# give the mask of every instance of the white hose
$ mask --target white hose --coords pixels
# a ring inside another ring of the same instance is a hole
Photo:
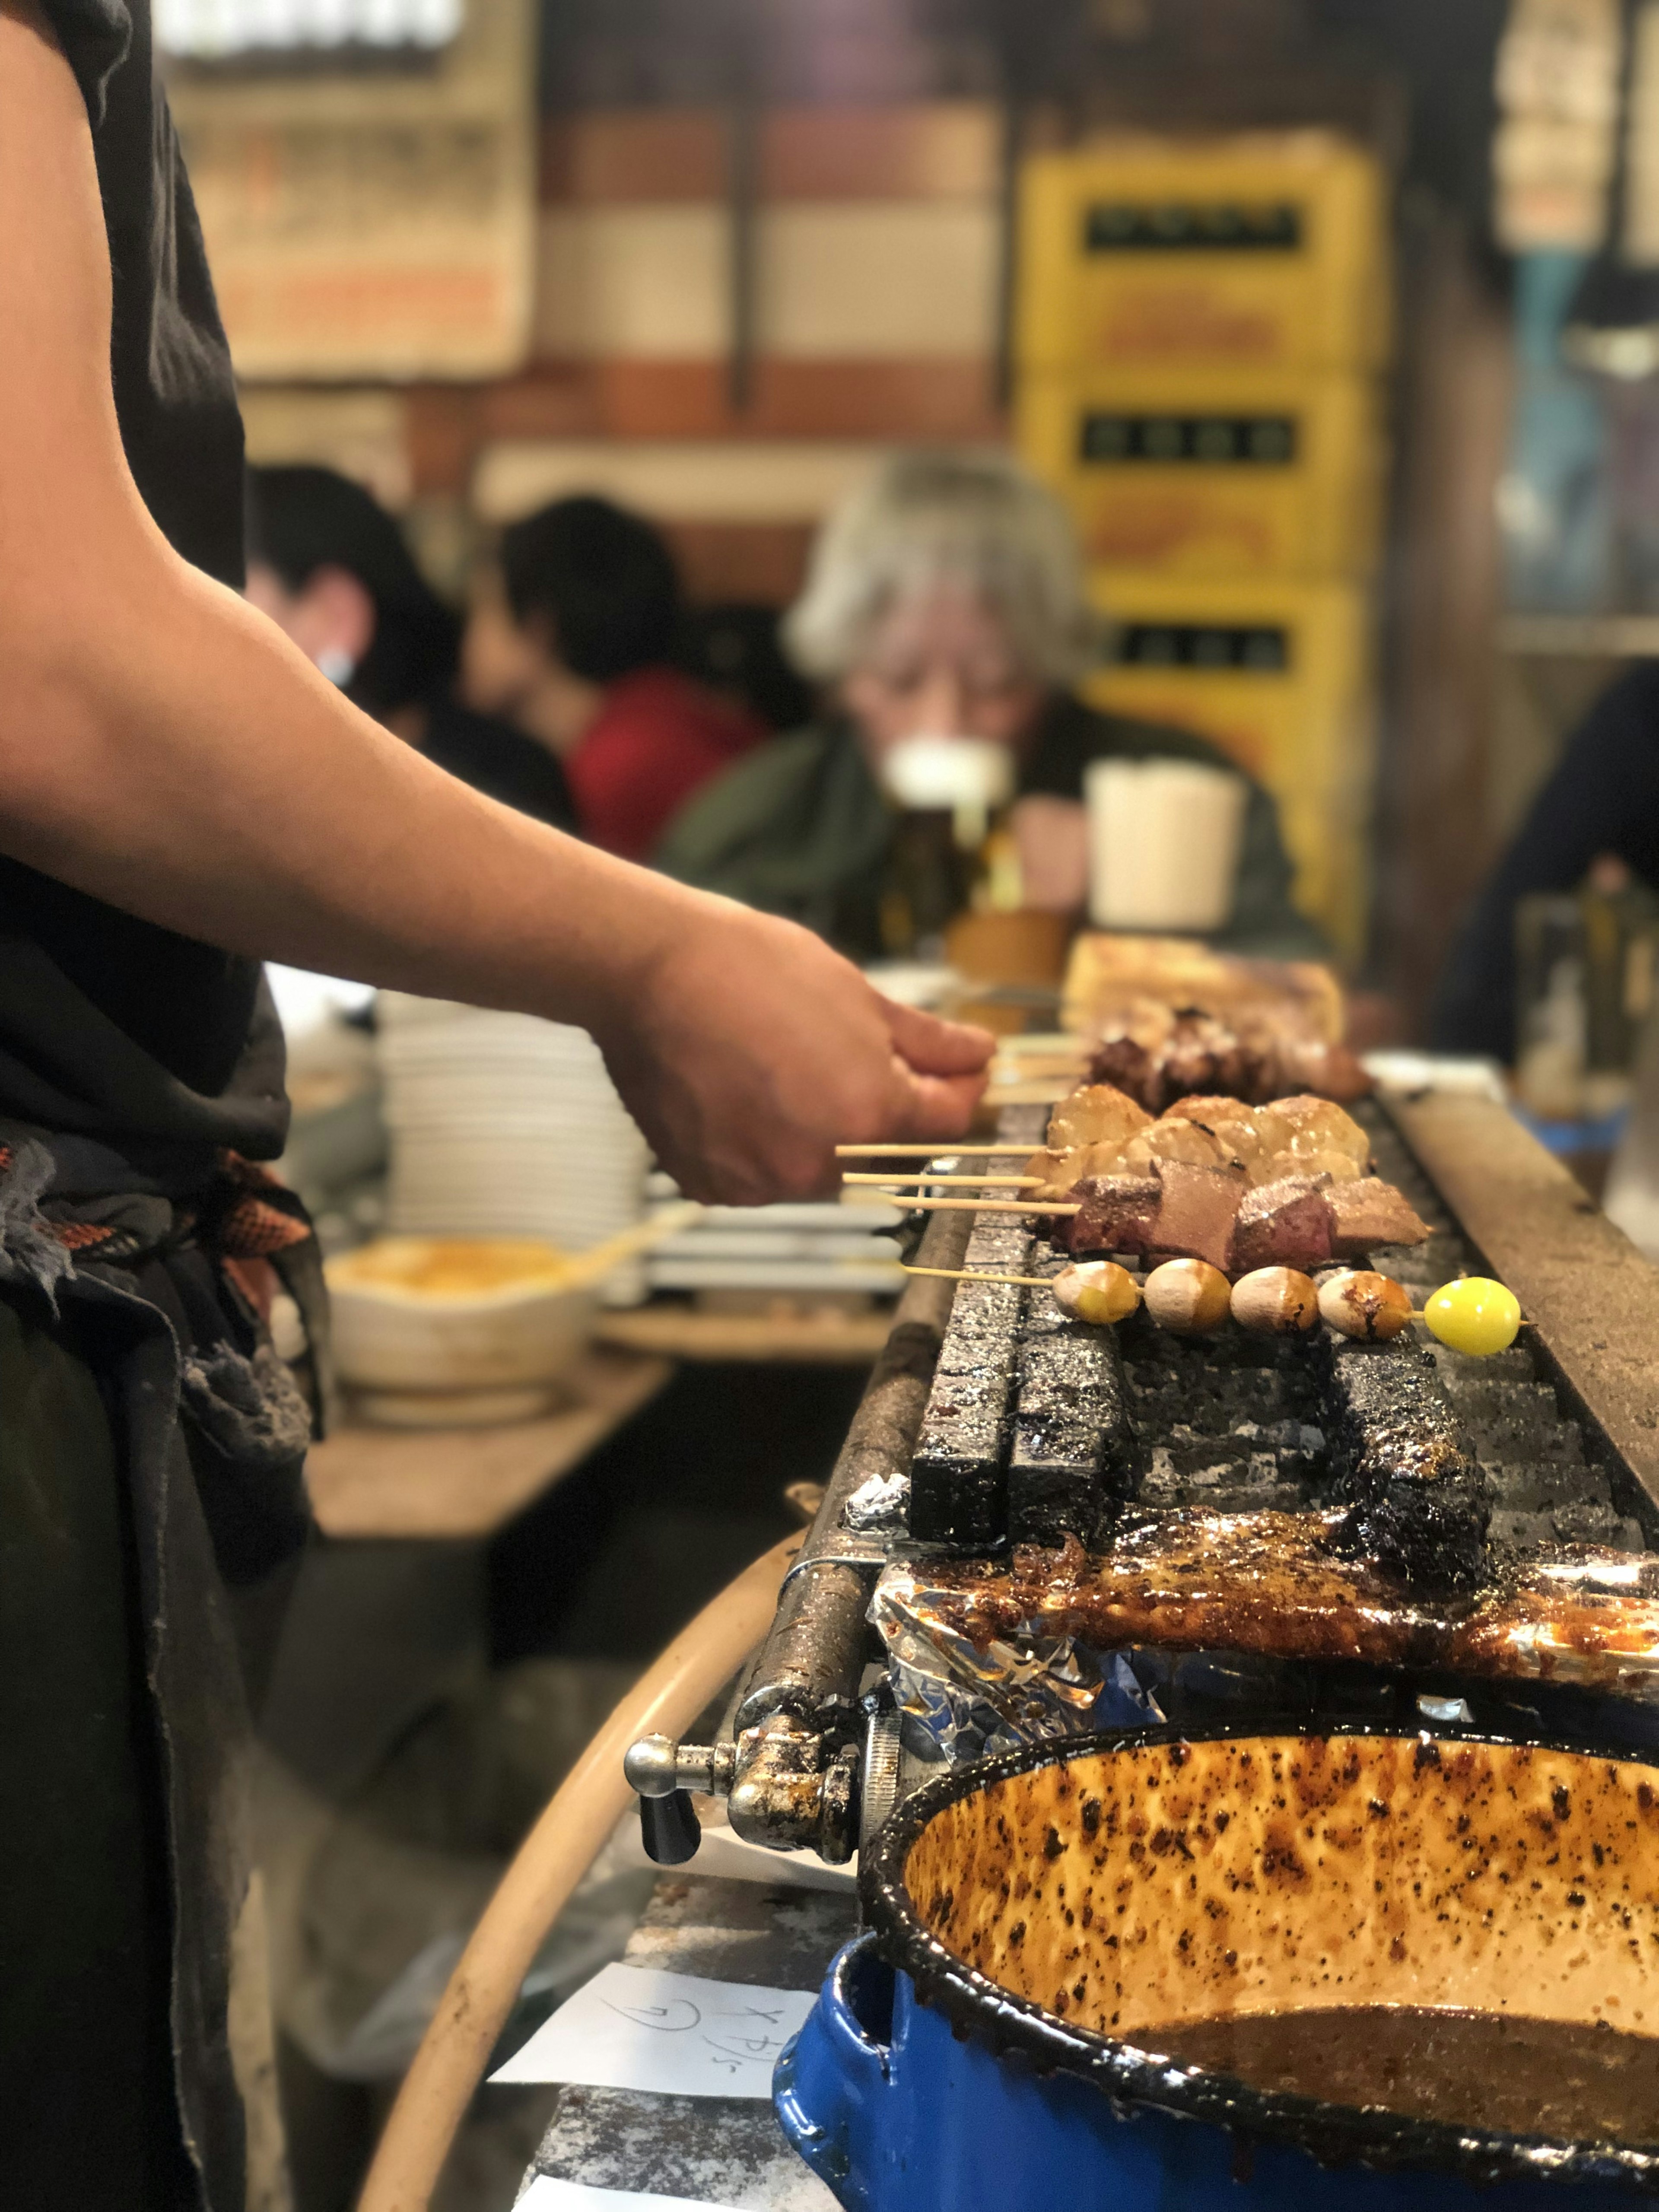
[[[734,1675],[771,1625],[781,1583],[803,1539],[797,1535],[766,1553],[702,1610],[617,1706],[525,1840],[495,1891],[459,1962],[393,2105],[361,2197],[357,2212],[427,2212],[458,2129],[537,1949],[633,1796],[623,1772],[623,1754],[636,1737],[658,1732],[677,1738]]]

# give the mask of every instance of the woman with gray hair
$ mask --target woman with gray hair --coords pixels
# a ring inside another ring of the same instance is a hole
[[[898,949],[883,941],[881,900],[897,816],[883,796],[884,769],[900,745],[918,737],[978,739],[1012,752],[1018,794],[1012,815],[1028,907],[1080,911],[1088,890],[1084,770],[1098,758],[1170,759],[1230,765],[1209,741],[1181,729],[1128,720],[1090,708],[1072,692],[1095,652],[1098,623],[1085,600],[1080,562],[1069,520],[1056,498],[1007,455],[986,452],[909,453],[892,459],[847,498],[819,532],[804,594],[785,620],[784,639],[799,667],[824,685],[824,714],[815,725],[764,747],[702,790],[672,823],[655,860],[670,874],[807,924],[856,957]],[[1218,940],[1230,949],[1281,957],[1319,957],[1326,948],[1290,900],[1291,875],[1271,797],[1253,782],[1232,921]]]

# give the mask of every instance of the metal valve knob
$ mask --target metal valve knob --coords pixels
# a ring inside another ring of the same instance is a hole
[[[736,1747],[727,1743],[711,1747],[680,1746],[661,1735],[639,1739],[624,1755],[624,1774],[639,1798],[643,1848],[653,1863],[666,1865],[683,1864],[696,1855],[702,1832],[689,1792],[723,1793],[729,1789]]]

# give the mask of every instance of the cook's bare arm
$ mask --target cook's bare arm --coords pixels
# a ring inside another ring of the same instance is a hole
[[[134,912],[224,946],[371,981],[580,1022],[598,1034],[637,1114],[667,1162],[697,1190],[755,1197],[821,1184],[836,1137],[959,1131],[980,1087],[989,1039],[889,1008],[848,966],[805,934],[624,865],[485,799],[446,776],[353,708],[259,615],[175,556],[144,510],[122,453],[108,375],[110,276],[88,125],[70,67],[27,0],[0,1],[0,850]]]

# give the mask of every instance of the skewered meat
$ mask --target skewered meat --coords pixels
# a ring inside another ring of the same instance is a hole
[[[1163,1194],[1162,1186],[1156,1177],[1089,1177],[1077,1186],[1073,1194],[1082,1210],[1063,1226],[1069,1227],[1069,1249],[1078,1258],[1119,1252],[1140,1256],[1152,1249]]]
[[[1196,1166],[1182,1161],[1159,1158],[1152,1163],[1161,1196],[1153,1226],[1152,1250],[1158,1255],[1197,1259],[1222,1272],[1227,1268],[1234,1223],[1248,1184],[1242,1167]]]
[[[1287,1174],[1328,1173],[1335,1181],[1349,1180],[1364,1174],[1370,1164],[1370,1142],[1364,1130],[1340,1108],[1326,1100],[1303,1094],[1274,1100],[1258,1115],[1264,1158],[1258,1180],[1269,1181]]]
[[[1176,1101],[1162,1119],[1185,1122],[1210,1133],[1227,1156],[1243,1164],[1253,1183],[1267,1179],[1257,1171],[1267,1148],[1260,1113],[1235,1097],[1188,1095]]]
[[[1054,1155],[1090,1154],[1073,1174],[1146,1174],[1156,1158],[1179,1159],[1194,1165],[1242,1164],[1252,1183],[1268,1183],[1288,1175],[1329,1174],[1334,1180],[1351,1180],[1364,1174],[1370,1163],[1367,1133],[1343,1109],[1327,1100],[1297,1093],[1252,1109],[1235,1097],[1188,1093],[1154,1121],[1121,1092],[1097,1083],[1073,1092],[1057,1105],[1050,1120],[1045,1161],[1030,1170],[1056,1182],[1060,1164]]]
[[[1332,1241],[1334,1257],[1345,1260],[1358,1259],[1377,1247],[1420,1244],[1430,1232],[1403,1195],[1393,1186],[1372,1176],[1352,1181],[1333,1183],[1327,1194],[1333,1221]]]
[[[1330,1176],[1289,1176],[1248,1193],[1241,1203],[1232,1232],[1231,1260],[1237,1270],[1246,1273],[1267,1267],[1291,1266],[1304,1272],[1328,1263],[1334,1255],[1334,1227]]]
[[[1365,1131],[1340,1106],[1324,1098],[1302,1093],[1274,1098],[1262,1111],[1263,1127],[1270,1122],[1275,1133],[1282,1128],[1287,1146],[1304,1158],[1328,1151],[1348,1156],[1362,1173],[1370,1163],[1370,1143]]]
[[[1338,1260],[1358,1258],[1376,1246],[1420,1244],[1431,1233],[1398,1191],[1372,1177],[1339,1184],[1326,1175],[1287,1176],[1256,1189],[1249,1189],[1243,1170],[1194,1167],[1179,1161],[1155,1160],[1153,1176],[1089,1177],[1074,1188],[1080,1211],[1070,1220],[1066,1247],[1078,1258],[1115,1253],[1182,1255],[1200,1258],[1235,1276],[1271,1266],[1289,1266],[1306,1273]]]
[[[1340,1044],[1279,1035],[1265,1018],[1241,1016],[1236,1024],[1192,1007],[1176,1011],[1152,1005],[1137,1007],[1113,1034],[1102,1039],[1090,1063],[1090,1082],[1116,1085],[1154,1114],[1164,1111],[1185,1092],[1223,1093],[1251,1103],[1265,1102],[1293,1088],[1306,1088],[1330,1097],[1349,1099],[1364,1096],[1370,1084],[1357,1059]]]
[[[1152,1117],[1122,1091],[1104,1081],[1081,1087],[1060,1102],[1050,1118],[1048,1144],[1058,1151],[1106,1144],[1115,1146],[1119,1154],[1133,1136],[1148,1126]]]
[[[1191,1166],[1217,1168],[1237,1166],[1242,1174],[1243,1167],[1213,1132],[1197,1123],[1171,1115],[1150,1124],[1130,1140],[1122,1155],[1122,1171],[1130,1174],[1153,1173],[1158,1161],[1181,1162]]]

